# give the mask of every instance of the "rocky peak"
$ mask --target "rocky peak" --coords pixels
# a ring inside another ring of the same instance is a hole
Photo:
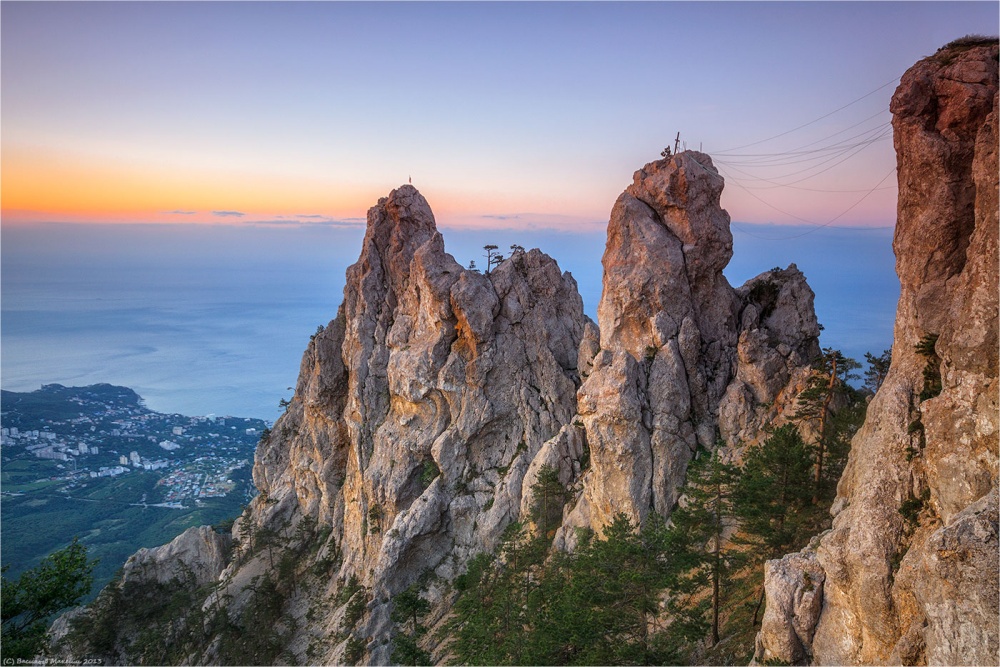
[[[608,238],[604,259],[604,289],[598,311],[602,339],[612,345],[622,345],[638,358],[646,352],[636,346],[646,344],[652,326],[661,342],[670,338],[687,316],[701,321],[702,311],[715,314],[714,320],[730,317],[735,306],[729,286],[722,274],[732,255],[732,239],[729,215],[719,206],[723,182],[708,155],[686,151],[665,159],[650,163],[634,173],[633,182],[619,198],[614,207],[608,227]],[[723,324],[707,318],[698,327],[714,338]],[[722,304],[713,303],[716,296],[722,296]],[[659,270],[664,276],[653,276]]]
[[[390,626],[387,601],[421,576],[434,575],[450,582],[472,554],[493,549],[507,525],[520,517],[524,477],[534,456],[569,423],[576,410],[579,348],[588,323],[574,279],[541,251],[516,252],[487,275],[464,269],[446,251],[427,202],[413,187],[403,185],[371,209],[360,259],[348,270],[343,305],[336,319],[314,338],[304,356],[298,387],[286,414],[275,424],[270,441],[260,447],[254,474],[262,493],[247,516],[261,524],[288,525],[307,517],[330,524],[341,563],[331,591],[353,576],[374,600],[356,632],[382,637]],[[377,642],[369,653],[373,662],[388,662],[388,646]],[[345,649],[342,644],[329,655],[332,661]]]
[[[647,165],[635,173],[633,183],[618,199],[612,211],[604,257],[604,289],[598,309],[601,351],[591,361],[588,376],[578,394],[579,413],[591,452],[591,469],[582,480],[583,493],[569,514],[556,543],[572,548],[576,527],[603,528],[620,512],[639,522],[652,510],[666,516],[672,509],[692,455],[699,447],[714,449],[721,434],[735,451],[756,438],[763,423],[785,404],[775,400],[794,379],[799,380],[818,348],[816,341],[819,331],[812,305],[812,293],[795,267],[759,277],[737,292],[721,273],[732,255],[730,217],[719,205],[723,182],[708,155],[687,151]],[[794,400],[795,392],[785,391],[784,402]]]
[[[1000,427],[998,400],[998,169],[997,154],[998,44],[962,40],[915,64],[902,78],[891,103],[899,185],[898,215],[894,242],[901,293],[896,316],[891,369],[868,409],[866,422],[853,440],[849,460],[838,488],[833,528],[802,553],[768,563],[766,578],[768,612],[758,642],[757,658],[825,664],[996,664],[1000,658],[997,633],[998,599],[997,437]],[[810,597],[822,602],[804,609],[792,604],[822,581]]]
[[[690,282],[695,284],[716,278],[732,258],[732,238],[729,214],[719,206],[724,181],[708,155],[694,151],[684,151],[666,159],[650,163],[634,173],[633,184],[625,191],[654,210],[662,224],[682,243]]]
[[[292,402],[257,449],[253,477],[260,492],[234,526],[232,553],[203,609],[226,614],[228,629],[253,618],[262,596],[282,595],[266,609],[281,608],[275,642],[305,662],[389,664],[393,598],[418,581],[434,609],[428,624],[445,619],[454,598],[453,583],[477,554],[494,552],[509,525],[533,518],[533,486],[548,465],[572,494],[555,537],[556,548],[574,549],[579,528],[601,531],[620,511],[641,522],[651,512],[670,514],[694,450],[725,445],[735,457],[794,398],[809,361],[818,351],[811,291],[795,266],[766,272],[735,291],[721,273],[733,253],[728,214],[718,206],[723,182],[707,154],[685,152],[641,168],[610,214],[598,326],[586,317],[575,280],[539,249],[515,252],[487,275],[462,268],[446,250],[427,202],[412,186],[401,186],[371,209],[359,260],[348,269],[343,302],[335,319],[309,340]],[[232,640],[215,639],[187,662],[220,662]]]

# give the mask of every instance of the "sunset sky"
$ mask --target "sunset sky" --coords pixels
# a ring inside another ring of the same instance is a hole
[[[2,2],[2,224],[32,222],[170,222],[358,225],[378,198],[410,178],[429,200],[442,227],[543,227],[592,230],[605,224],[615,199],[637,169],[680,136],[687,146],[713,154],[728,182],[723,204],[737,221],[888,226],[895,220],[895,195],[888,101],[903,70],[949,41],[969,33],[995,34],[998,22],[997,2],[785,3],[114,3]]]

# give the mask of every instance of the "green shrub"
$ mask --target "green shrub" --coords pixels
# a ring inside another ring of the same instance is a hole
[[[940,370],[941,360],[936,351],[936,344],[939,334],[926,334],[915,347],[917,354],[926,358],[926,362],[923,371],[923,386],[919,396],[921,401],[936,397],[940,394],[943,388]]]
[[[436,477],[440,476],[440,470],[436,463],[433,459],[428,459],[423,464],[420,474],[420,482],[422,489],[428,488]]]
[[[365,644],[360,640],[352,635],[348,638],[344,656],[344,663],[354,665],[361,664],[365,651]]]
[[[919,521],[919,515],[926,505],[930,498],[930,490],[925,488],[919,497],[911,497],[903,501],[899,507],[898,511],[911,526],[915,526]]]
[[[747,298],[748,302],[758,304],[760,311],[760,316],[761,320],[766,319],[773,311],[776,306],[781,287],[771,279],[764,279],[754,284],[749,291]]]

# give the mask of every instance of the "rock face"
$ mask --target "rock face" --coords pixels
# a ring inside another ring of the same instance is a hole
[[[783,617],[762,629],[757,659],[811,660],[817,664],[993,664],[1000,662],[997,621],[998,557],[997,492],[1000,409],[998,405],[998,281],[997,44],[951,46],[918,63],[904,75],[892,101],[899,188],[898,217],[894,244],[901,287],[890,373],[869,407],[867,421],[854,439],[847,467],[839,484],[833,528],[803,557],[820,564],[824,581],[822,612],[807,619],[783,602],[786,586],[774,580],[767,583],[768,609]],[[800,654],[785,641],[788,626],[811,626],[812,646]]]
[[[390,626],[387,601],[423,575],[432,574],[447,581],[455,577],[472,554],[494,549],[504,529],[521,514],[523,480],[534,456],[571,421],[576,405],[578,351],[588,322],[574,280],[539,250],[515,253],[486,276],[463,268],[445,251],[427,202],[413,187],[401,186],[370,211],[360,260],[348,270],[344,303],[336,319],[314,338],[304,356],[299,382],[289,410],[275,425],[270,438],[258,453],[253,475],[261,494],[248,515],[261,525],[293,523],[302,515],[332,527],[341,559],[337,582],[355,576],[372,601],[357,635],[384,638]],[[388,662],[389,646],[373,640],[368,653],[372,662]],[[325,660],[342,658],[336,646]]]
[[[557,545],[573,548],[578,527],[600,530],[620,512],[639,522],[652,510],[666,516],[674,505],[690,459],[698,447],[714,448],[720,436],[734,454],[759,436],[762,422],[776,420],[798,393],[787,389],[808,376],[808,364],[819,352],[812,292],[796,267],[764,273],[735,291],[721,273],[733,254],[728,214],[718,205],[724,182],[707,155],[687,151],[637,170],[633,184],[621,195],[612,210],[604,259],[604,289],[598,309],[601,349],[587,364],[588,376],[578,394],[580,418],[585,428],[592,466],[582,480],[583,492],[557,537]]]
[[[151,549],[141,549],[125,563],[122,574],[123,582],[133,579],[166,584],[181,581],[194,587],[216,582],[228,563],[232,541],[228,534],[220,534],[206,526],[190,528],[166,545]]]
[[[540,250],[516,251],[487,275],[462,268],[446,251],[427,202],[412,186],[402,186],[372,207],[359,261],[348,269],[343,304],[334,320],[309,341],[291,404],[257,449],[253,478],[260,492],[233,527],[233,556],[222,566],[207,546],[205,575],[217,583],[200,610],[216,627],[246,630],[266,613],[275,641],[262,645],[221,634],[184,651],[185,662],[225,662],[234,655],[250,660],[388,664],[392,658],[392,599],[418,580],[433,606],[430,623],[446,614],[454,597],[452,583],[475,554],[494,551],[509,524],[532,518],[532,487],[545,465],[574,493],[555,536],[556,547],[574,549],[579,527],[599,531],[621,511],[640,522],[651,512],[670,513],[694,450],[723,443],[732,458],[793,403],[819,347],[812,292],[795,266],[768,271],[735,290],[721,273],[733,253],[728,214],[718,206],[723,182],[707,154],[686,152],[644,166],[616,203],[609,222],[599,326],[587,318],[573,278]],[[129,561],[158,581],[173,570],[151,551]],[[186,564],[195,549],[177,545],[165,550]],[[253,645],[254,655],[225,653]]]
[[[797,664],[812,654],[812,645],[816,624],[821,610],[823,595],[824,574],[812,551],[801,554],[791,554],[779,560],[771,560],[766,563],[764,581],[770,596],[761,622],[762,628],[757,644],[766,636],[769,642],[767,649],[773,655],[789,655],[788,663]],[[759,644],[756,651],[761,651]]]

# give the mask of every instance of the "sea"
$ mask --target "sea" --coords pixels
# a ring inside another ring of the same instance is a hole
[[[30,391],[52,382],[74,387],[102,382],[131,387],[156,411],[189,415],[227,415],[274,420],[280,413],[279,401],[292,397],[302,355],[311,334],[334,318],[343,297],[346,268],[358,258],[365,229],[361,226],[293,225],[34,224],[0,228],[0,385],[7,390]],[[814,291],[817,314],[824,327],[821,342],[863,362],[865,351],[877,354],[890,347],[899,285],[895,275],[891,228],[773,226],[733,222],[734,256],[724,274],[734,286],[772,267],[797,263]],[[472,260],[484,265],[482,245],[538,247],[554,257],[577,280],[586,312],[594,319],[601,290],[604,232],[553,231],[529,226],[519,229],[490,230],[442,229],[447,250],[464,266]]]

